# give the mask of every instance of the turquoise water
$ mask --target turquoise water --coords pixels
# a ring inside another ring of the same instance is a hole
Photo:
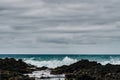
[[[55,55],[45,54],[46,55],[42,54],[0,54],[0,58],[4,58],[6,57],[18,59],[23,59],[23,61],[29,64],[30,64],[40,67],[45,66],[53,68],[59,66],[65,65],[69,65],[78,61],[82,59],[87,59],[91,61],[96,61],[104,65],[105,64],[109,63],[114,64],[120,64],[120,55],[83,55],[77,54],[73,55],[67,54],[62,55],[60,54]]]

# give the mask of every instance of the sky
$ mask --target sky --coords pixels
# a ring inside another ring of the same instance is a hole
[[[103,54],[108,53],[120,53],[120,4],[120,0],[0,0],[0,53],[37,53],[42,54],[46,53],[59,54],[73,54],[78,53],[82,54],[89,53],[99,53]]]

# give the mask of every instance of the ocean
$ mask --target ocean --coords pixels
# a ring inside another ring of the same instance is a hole
[[[91,61],[97,61],[97,62],[102,64],[104,65],[109,63],[114,64],[120,64],[120,55],[88,55],[74,54],[75,55],[69,54],[63,54],[65,55],[59,54],[0,54],[0,58],[4,58],[8,57],[10,58],[21,59],[25,62],[29,64],[30,64],[34,65],[38,67],[47,66],[45,67],[53,68],[64,65],[69,65],[78,61],[82,59],[87,59]]]

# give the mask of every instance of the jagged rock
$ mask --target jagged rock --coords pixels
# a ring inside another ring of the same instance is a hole
[[[32,66],[33,65],[29,65],[23,62],[22,59],[16,60],[13,58],[6,58],[4,59],[0,59],[0,80],[35,80],[33,78],[29,78],[29,77],[22,74],[26,73],[30,73],[33,71],[30,69]]]
[[[66,80],[120,80],[120,65],[111,65],[113,64],[101,65],[101,64],[94,61],[82,60],[81,60],[77,62],[68,66],[64,66],[58,67],[52,70],[51,73],[54,74],[65,74],[66,76]]]

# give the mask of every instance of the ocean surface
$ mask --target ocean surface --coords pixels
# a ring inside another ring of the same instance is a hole
[[[64,65],[69,65],[78,61],[82,59],[87,59],[91,61],[97,61],[97,62],[102,64],[104,65],[108,63],[115,64],[120,64],[120,55],[86,55],[74,54],[76,55],[67,54],[61,55],[63,54],[55,54],[57,55],[51,54],[0,54],[0,58],[4,58],[8,57],[10,58],[21,59],[25,62],[29,64],[36,65],[34,66],[40,67],[45,66],[51,68],[53,68]]]

